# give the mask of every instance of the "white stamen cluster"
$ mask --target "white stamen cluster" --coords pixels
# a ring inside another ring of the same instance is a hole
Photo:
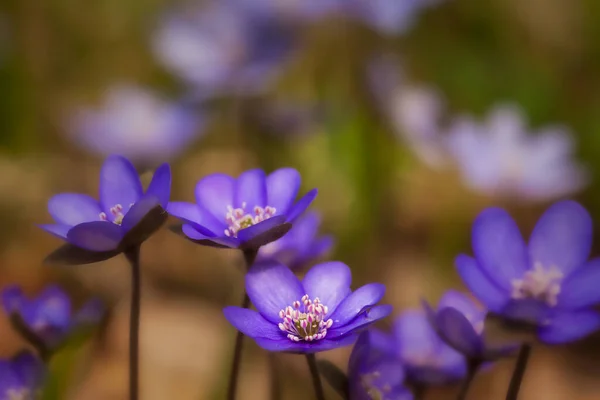
[[[114,217],[112,222],[117,225],[121,225],[123,221],[123,219],[125,215],[123,211],[124,209],[122,205],[120,204],[116,204],[116,205],[110,208],[110,212],[113,216]],[[102,211],[99,215],[99,216],[102,221],[109,221],[107,214],[103,212]],[[130,207],[133,206],[134,203],[130,203]]]
[[[370,400],[385,400],[387,394],[391,392],[391,387],[389,384],[385,384],[381,387],[376,386],[376,382],[381,376],[380,371],[375,371],[370,373],[364,374],[360,376],[361,385],[365,391]]]
[[[557,267],[553,266],[546,268],[540,263],[536,263],[532,269],[526,272],[522,279],[513,279],[511,283],[512,285],[512,292],[511,297],[514,299],[520,299],[533,298],[544,302],[550,306],[556,306],[558,296],[561,291],[561,285],[564,275]]]
[[[17,389],[13,388],[11,388],[6,391],[7,399],[10,400],[34,400],[34,396],[33,394],[29,389],[25,388],[21,388]]]
[[[325,338],[327,331],[334,324],[332,319],[324,320],[329,310],[326,305],[321,304],[318,297],[311,301],[308,295],[304,295],[300,301],[294,301],[292,305],[279,312],[279,316],[284,321],[278,325],[280,330],[288,333],[287,337],[294,342],[298,342],[302,340],[309,342]],[[300,310],[303,306],[303,311]]]
[[[247,204],[244,202],[240,208],[234,208],[230,206],[227,207],[228,211],[225,218],[228,227],[224,232],[227,237],[237,237],[238,232],[243,229],[247,228],[272,217],[276,214],[276,208],[269,206],[264,207],[255,206],[253,210],[253,214],[247,213],[245,209]]]

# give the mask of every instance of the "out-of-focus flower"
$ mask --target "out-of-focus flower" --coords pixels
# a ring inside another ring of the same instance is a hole
[[[170,197],[171,177],[170,165],[162,164],[155,172],[152,180],[145,193],[138,175],[133,165],[124,157],[114,155],[107,158],[102,167],[100,174],[100,202],[85,194],[65,193],[56,195],[49,200],[48,205],[49,212],[55,220],[55,224],[40,225],[41,228],[79,248],[94,252],[110,253],[123,251],[125,246],[136,246],[146,239],[162,224],[150,224],[152,229],[141,232],[135,232],[135,238],[128,234],[143,220],[159,206],[166,209]]]
[[[414,395],[403,385],[405,377],[403,364],[392,354],[383,352],[373,344],[373,333],[369,331],[361,333],[354,347],[349,360],[348,373],[350,400],[412,400]]]
[[[550,344],[572,342],[600,329],[600,315],[591,308],[595,304],[600,303],[600,259],[588,261],[592,240],[592,221],[587,211],[578,203],[571,201],[562,201],[551,206],[539,220],[526,246],[517,225],[507,212],[499,208],[490,208],[483,211],[475,221],[472,233],[472,244],[475,258],[461,254],[456,260],[458,271],[465,283],[477,298],[483,302],[491,312],[507,321],[519,322],[529,328],[535,328],[540,340]]]
[[[99,300],[93,299],[84,304],[77,312],[73,312],[71,302],[67,294],[57,286],[53,285],[48,286],[39,295],[32,299],[27,298],[20,287],[12,285],[3,289],[1,294],[3,308],[7,315],[19,317],[28,330],[43,342],[46,348],[50,350],[62,344],[70,334],[87,327],[97,324],[103,316],[104,308]]]
[[[484,338],[484,324],[487,311],[482,307],[464,294],[450,289],[441,299],[435,311],[428,304],[424,303],[430,321],[440,337],[449,345],[461,353],[472,362],[491,361],[509,355],[519,347],[515,344],[501,347],[488,345]]]
[[[204,7],[170,14],[164,18],[159,27],[153,43],[157,55],[161,62],[184,80],[194,86],[196,97],[200,98],[227,93],[254,93],[267,87],[276,77],[295,46],[295,29],[277,19],[259,12],[251,12],[226,1],[211,3]]]
[[[25,399],[23,400],[35,399],[39,396],[46,377],[46,368],[40,359],[37,358],[32,354],[28,352],[21,352],[14,357],[8,360],[0,360],[0,399],[4,400]]]
[[[423,162],[432,167],[438,168],[445,165],[447,155],[440,122],[445,106],[441,95],[433,88],[409,83],[403,74],[399,60],[392,56],[383,55],[376,58],[367,65],[367,81],[374,99],[385,118],[389,120],[391,127],[402,141],[406,143],[417,155]]]
[[[89,151],[103,155],[120,154],[128,158],[138,166],[147,167],[155,167],[161,163],[172,159],[185,150],[190,143],[201,135],[202,121],[193,111],[185,106],[166,102],[149,91],[140,87],[121,84],[110,88],[106,93],[103,105],[98,108],[81,108],[75,111],[69,120],[70,137],[79,145]]]
[[[389,354],[393,354],[404,364],[407,379],[410,383],[420,386],[431,386],[447,384],[461,380],[466,375],[466,360],[461,354],[443,342],[432,327],[425,312],[420,310],[407,310],[394,320],[394,327],[391,335],[372,329],[372,344],[380,350]]]
[[[224,311],[226,319],[244,334],[254,339],[260,347],[270,351],[296,353],[314,353],[350,345],[357,339],[358,332],[376,321],[385,317],[391,312],[391,305],[376,305],[384,295],[385,286],[377,283],[368,284],[352,292],[351,287],[351,271],[345,264],[338,262],[322,263],[309,270],[301,282],[289,268],[275,261],[254,264],[246,276],[246,291],[257,311],[236,307],[226,307]]]
[[[292,139],[305,136],[309,134],[317,132],[324,121],[327,117],[328,110],[326,105],[308,102],[309,101],[286,101],[271,100],[267,101],[253,101],[248,108],[248,119],[256,124],[260,131],[279,138]]]
[[[167,209],[170,214],[184,221],[182,229],[187,238],[197,243],[220,247],[256,249],[282,237],[291,228],[291,224],[304,212],[317,195],[317,190],[313,189],[296,202],[295,200],[299,190],[301,178],[296,170],[289,168],[282,168],[266,176],[264,171],[257,169],[247,171],[240,175],[237,179],[224,174],[212,174],[200,180],[196,186],[196,203],[178,202],[170,202]]]
[[[526,200],[543,200],[562,196],[581,190],[588,181],[586,172],[573,158],[573,140],[568,129],[559,126],[545,128],[533,135],[528,132],[524,126],[524,117],[515,106],[500,106],[492,109],[486,124],[479,124],[469,117],[457,118],[450,127],[448,134],[448,149],[468,185],[475,190],[494,196],[514,196]]]
[[[293,269],[298,269],[321,257],[327,253],[333,245],[334,241],[332,236],[327,236],[317,237],[320,223],[320,215],[316,212],[310,212],[298,219],[288,233],[280,239],[261,247],[258,254],[258,260],[267,260],[271,259],[276,260]]]

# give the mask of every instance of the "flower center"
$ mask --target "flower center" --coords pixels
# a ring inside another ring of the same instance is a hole
[[[110,208],[110,212],[113,216],[112,221],[109,220],[107,214],[103,212],[99,213],[100,220],[113,222],[115,224],[120,226],[122,223],[125,215],[123,206],[120,204],[116,204],[116,205]],[[133,206],[134,203],[131,203],[129,207]]]
[[[536,263],[532,269],[526,272],[522,279],[513,279],[511,283],[512,285],[512,292],[511,297],[514,299],[522,299],[533,298],[544,302],[550,306],[556,306],[557,302],[557,298],[561,291],[561,283],[564,276],[562,272],[557,267],[553,266],[546,268],[540,263]]]
[[[228,211],[225,218],[228,227],[224,232],[227,237],[236,237],[239,231],[259,223],[272,217],[276,214],[276,208],[269,206],[264,207],[255,206],[253,210],[253,214],[246,212],[246,203],[244,202],[241,208],[234,208],[230,206],[227,207]]]
[[[7,399],[10,400],[32,400],[35,398],[34,397],[30,390],[26,388],[22,388],[14,389],[16,388],[11,388],[6,391]]]
[[[333,319],[324,320],[328,312],[328,307],[320,303],[320,301],[318,297],[311,301],[308,295],[304,295],[300,301],[294,301],[292,305],[279,312],[279,316],[284,321],[278,325],[281,331],[288,333],[287,337],[291,340],[297,342],[303,340],[308,342],[325,338],[327,331],[333,324]]]
[[[367,395],[370,400],[385,400],[385,394],[391,391],[390,385],[386,384],[381,387],[377,387],[376,381],[382,376],[378,370],[373,372],[364,374],[360,376],[360,380],[361,384]]]

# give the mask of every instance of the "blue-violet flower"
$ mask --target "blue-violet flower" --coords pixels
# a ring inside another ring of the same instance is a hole
[[[0,400],[31,400],[36,399],[41,392],[47,372],[45,367],[42,361],[29,352],[25,351],[20,353],[8,360],[0,360]]]
[[[254,339],[260,347],[270,351],[297,353],[315,353],[349,345],[355,342],[360,331],[376,321],[390,315],[391,305],[376,305],[384,295],[385,286],[377,283],[368,284],[352,292],[350,287],[351,281],[351,273],[349,267],[340,262],[330,262],[317,265],[308,271],[303,280],[299,280],[289,268],[275,261],[254,264],[246,276],[246,291],[257,311],[238,307],[226,307],[224,311],[226,319],[244,334]]]

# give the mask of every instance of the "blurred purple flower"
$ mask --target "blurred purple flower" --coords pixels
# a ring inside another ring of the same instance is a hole
[[[7,400],[24,399],[22,400],[37,399],[41,392],[47,373],[46,368],[42,361],[29,352],[25,351],[8,360],[0,360],[0,400]]]
[[[383,352],[373,343],[374,335],[371,331],[364,331],[359,337],[350,356],[348,370],[348,378],[350,386],[350,400],[413,400],[413,395],[404,385],[405,374],[403,364],[392,354]]]
[[[304,212],[318,194],[315,188],[295,203],[300,186],[301,176],[296,170],[289,168],[282,168],[266,176],[264,171],[255,169],[244,172],[237,179],[224,174],[212,174],[200,180],[196,186],[196,203],[178,202],[170,202],[167,209],[170,214],[182,220],[184,224],[182,228],[183,232],[190,240],[210,246],[249,249],[256,249],[282,237],[290,228],[292,223]]]
[[[267,87],[277,76],[279,71],[295,47],[295,29],[277,19],[259,12],[251,12],[228,1],[211,3],[199,9],[183,10],[167,15],[160,24],[154,40],[155,52],[161,62],[184,80],[194,86],[195,96],[201,98],[229,93],[254,93]]]
[[[77,312],[73,312],[71,302],[67,294],[57,286],[53,285],[48,286],[36,297],[32,299],[27,298],[20,287],[12,285],[2,289],[2,305],[7,315],[18,315],[29,331],[42,340],[47,349],[53,349],[60,345],[74,332],[83,328],[99,323],[104,313],[104,306],[99,300],[93,299],[84,304]]]
[[[457,118],[450,127],[448,135],[448,150],[457,164],[467,184],[474,189],[490,195],[501,196],[515,196],[527,200],[544,200],[563,196],[581,190],[588,182],[587,172],[572,159],[573,140],[569,131],[565,128],[556,126],[544,128],[534,135],[527,132],[524,126],[524,118],[517,107],[510,106],[498,106],[491,111],[486,124],[479,124],[469,117]]]
[[[137,166],[154,167],[161,163],[172,159],[185,150],[190,143],[201,135],[202,120],[185,106],[166,102],[143,88],[121,84],[110,88],[106,93],[103,105],[99,108],[81,108],[75,111],[74,115],[68,120],[70,136],[78,145],[92,152],[105,156],[113,154],[120,154],[132,160]]]
[[[259,251],[257,260],[265,261],[271,259],[280,262],[292,269],[299,269],[313,261],[318,259],[326,254],[333,247],[334,240],[332,236],[327,236],[317,237],[320,223],[320,215],[316,212],[310,212],[298,219],[288,233],[285,234],[282,238],[263,246]]]
[[[355,342],[358,332],[376,321],[385,317],[391,312],[391,305],[376,305],[383,297],[386,286],[376,283],[368,284],[352,292],[350,288],[351,280],[351,271],[345,264],[338,262],[322,263],[309,270],[301,282],[289,268],[275,261],[255,264],[246,275],[246,290],[251,301],[258,311],[237,307],[226,307],[224,311],[226,319],[244,334],[254,339],[260,347],[270,351],[296,353],[314,353],[350,345]]]
[[[106,159],[100,173],[100,202],[85,194],[65,193],[56,195],[49,200],[47,209],[57,223],[53,224],[40,225],[41,228],[79,248],[94,252],[112,252],[120,249],[129,232],[153,210],[158,206],[165,209],[169,200],[171,183],[171,173],[169,164],[162,164],[155,172],[151,183],[144,194],[140,179],[133,165],[124,157],[113,155]],[[141,242],[152,232],[142,232]]]
[[[464,294],[450,289],[441,299],[436,310],[432,309],[428,303],[423,303],[429,319],[439,336],[450,346],[461,353],[469,360],[476,362],[491,361],[509,355],[517,349],[519,345],[491,346],[486,343],[484,337],[484,324],[487,311],[473,300]]]
[[[466,360],[461,354],[444,343],[437,334],[431,325],[425,312],[418,310],[408,310],[395,319],[393,333],[389,335],[377,330],[371,329],[373,345],[385,353],[393,354],[404,364],[407,380],[411,383],[418,385],[440,385],[459,381],[466,375]]]
[[[456,260],[458,271],[465,283],[477,298],[483,302],[491,312],[508,321],[517,322],[536,329],[537,335],[541,341],[550,344],[571,342],[584,337],[600,328],[600,315],[591,308],[595,304],[600,303],[600,258],[588,261],[592,242],[592,221],[587,211],[578,203],[571,201],[562,201],[551,206],[541,217],[526,244],[515,222],[505,210],[498,208],[488,208],[479,215],[474,223],[472,234],[472,242],[475,258],[460,254]]]

